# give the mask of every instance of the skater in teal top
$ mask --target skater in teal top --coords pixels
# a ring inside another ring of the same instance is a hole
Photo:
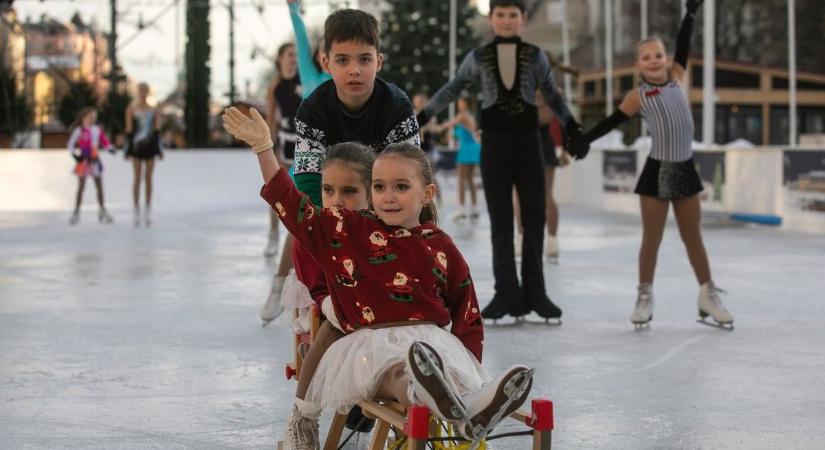
[[[314,90],[318,86],[332,77],[321,69],[320,56],[323,52],[321,47],[323,44],[323,40],[321,40],[313,53],[307,31],[300,12],[300,5],[298,0],[287,0],[290,16],[293,26],[295,36],[298,64],[298,68],[302,86],[302,97],[307,98]]]

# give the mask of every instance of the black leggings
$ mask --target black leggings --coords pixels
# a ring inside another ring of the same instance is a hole
[[[496,295],[509,303],[511,312],[523,312],[532,304],[543,302],[545,297],[542,251],[544,242],[545,210],[545,181],[544,164],[538,132],[494,132],[484,131],[482,135],[481,170],[486,201],[491,224],[491,235],[493,250],[493,265]],[[512,189],[515,185],[521,204],[521,218],[524,228],[522,258],[522,286],[520,290],[516,270],[513,237],[513,214]]]

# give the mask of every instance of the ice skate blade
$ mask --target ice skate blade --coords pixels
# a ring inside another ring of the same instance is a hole
[[[425,344],[417,341],[412,344],[410,351],[412,358],[409,368],[414,372],[410,375],[423,384],[422,378],[434,378],[440,386],[449,401],[449,405],[445,405],[435,398],[431,397],[428,391],[416,394],[416,396],[423,395],[427,396],[428,403],[436,405],[437,411],[432,411],[447,419],[460,422],[465,426],[470,424],[469,416],[465,406],[459,397],[455,389],[445,376],[444,372],[443,363],[433,349]]]
[[[634,330],[637,331],[641,331],[650,330],[650,321],[646,321],[648,322],[632,322],[634,326]]]
[[[512,322],[501,322],[501,319],[483,319],[485,327],[498,328],[508,328],[519,327],[526,323],[522,320],[518,320],[521,318],[517,318]]]
[[[545,256],[545,260],[548,264],[557,265],[559,264],[559,259],[558,255],[555,255],[551,256]]]
[[[702,318],[695,320],[699,323],[708,326],[728,331],[733,331],[734,327],[733,322],[728,323],[710,322],[707,321]]]
[[[522,404],[532,386],[534,369],[530,368],[524,372],[515,375],[504,384],[502,392],[508,399],[500,406],[498,411],[487,421],[486,425],[477,424],[465,429],[466,438],[471,441],[470,446],[471,449],[477,449],[481,443],[502,419],[514,411],[518,406]],[[516,407],[510,407],[517,402]],[[478,415],[473,418],[478,418]]]
[[[270,323],[274,321],[276,319],[272,318],[274,319],[261,319],[261,328],[263,328],[267,327]]]
[[[561,326],[563,322],[562,322],[561,318],[540,318],[540,320],[530,319],[523,319],[523,323],[531,325],[542,326],[546,326],[557,327]]]

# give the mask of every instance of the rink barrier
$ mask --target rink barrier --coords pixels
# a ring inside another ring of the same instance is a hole
[[[724,217],[731,222],[738,221],[777,226],[787,230],[817,233],[825,233],[825,148],[818,147],[787,148],[783,147],[720,148],[694,149],[694,161],[705,189],[700,196],[705,217]],[[632,192],[648,154],[648,148],[613,148],[592,148],[586,159],[572,162],[570,168],[558,170],[555,179],[554,194],[559,204],[568,204],[615,212],[639,214],[638,196]]]

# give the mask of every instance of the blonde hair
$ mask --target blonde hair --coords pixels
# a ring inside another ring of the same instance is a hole
[[[639,57],[639,51],[640,47],[649,43],[656,42],[660,43],[666,52],[666,46],[664,42],[660,37],[656,36],[652,36],[638,41],[635,46],[636,54],[636,59],[640,58]]]

